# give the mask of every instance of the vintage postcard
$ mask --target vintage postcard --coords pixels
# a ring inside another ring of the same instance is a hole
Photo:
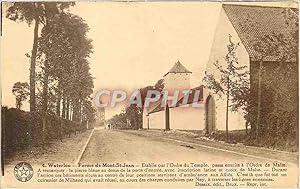
[[[299,188],[299,171],[298,66],[298,52],[299,18],[298,1],[238,1],[26,1],[5,1],[1,3],[1,106],[1,188],[147,188],[201,188]]]

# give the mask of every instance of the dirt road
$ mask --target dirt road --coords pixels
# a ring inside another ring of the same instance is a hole
[[[109,130],[101,129],[99,130],[95,130],[93,135],[80,161],[81,162],[86,162],[90,163],[97,162],[135,162],[133,163],[142,162],[205,162],[210,163],[225,162],[261,162],[259,163],[271,162],[267,159],[262,159],[259,157],[254,157],[237,153],[233,153],[229,151],[215,148],[187,144],[169,140],[162,137],[151,137],[139,136],[131,133],[115,130]]]

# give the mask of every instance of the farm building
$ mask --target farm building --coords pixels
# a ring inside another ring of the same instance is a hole
[[[223,4],[219,12],[219,16],[214,35],[214,39],[211,48],[209,59],[207,63],[205,72],[212,74],[219,80],[220,74],[214,64],[217,60],[220,66],[227,66],[224,57],[226,54],[230,36],[232,41],[239,44],[236,54],[240,65],[246,66],[246,70],[250,72],[249,76],[251,93],[253,96],[257,95],[257,84],[260,62],[266,71],[262,72],[262,86],[269,89],[271,87],[268,81],[275,81],[278,79],[273,72],[277,67],[281,65],[281,57],[277,54],[268,54],[268,56],[264,56],[255,49],[258,43],[262,41],[264,37],[279,35],[291,35],[293,27],[287,27],[286,18],[287,14],[293,14],[297,15],[297,10],[295,9],[273,7],[251,6]],[[143,110],[143,129],[160,129],[199,130],[205,130],[207,134],[217,130],[226,130],[226,98],[217,96],[204,87],[205,83],[200,86],[190,87],[190,76],[194,70],[190,71],[178,62],[164,75],[165,89],[163,90],[171,91],[175,89],[200,89],[202,94],[201,99],[202,107],[196,108],[183,108],[179,106],[162,108],[159,102]],[[277,99],[273,99],[271,103],[265,104],[262,103],[262,109],[268,113],[272,113],[275,107],[279,108],[289,108],[293,107],[297,110],[297,94],[295,94],[295,99],[291,100],[277,95]],[[237,130],[244,129],[246,124],[242,111],[234,112],[229,111],[229,130]],[[292,86],[297,85],[297,82],[282,80],[289,83],[282,83],[278,85],[281,91],[288,91],[288,86]],[[290,58],[285,64],[293,63],[297,60]],[[262,101],[266,101],[267,95],[262,95]],[[262,46],[262,52],[266,51],[268,47]],[[273,104],[274,107],[268,107],[268,104]],[[197,78],[201,82],[203,78]]]

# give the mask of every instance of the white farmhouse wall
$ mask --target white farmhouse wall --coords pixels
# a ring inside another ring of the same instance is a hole
[[[164,80],[165,84],[164,90],[172,91],[177,89],[179,90],[186,89],[190,89],[190,73],[169,73],[165,76]]]
[[[158,112],[157,112],[149,114],[149,123],[150,127],[148,128],[153,129],[165,129],[165,111],[160,111]]]
[[[142,128],[144,129],[148,129],[148,125],[149,119],[148,112],[147,108],[144,108],[143,113],[143,127]]]
[[[205,127],[205,110],[204,108],[186,107],[177,107],[175,108],[170,108],[170,129],[173,130],[173,129],[176,130],[203,130]]]
[[[228,18],[224,10],[221,9],[219,20],[216,30],[214,39],[208,64],[206,70],[209,73],[213,74],[218,79],[220,78],[220,74],[213,64],[218,61],[219,65],[226,67],[226,63],[224,57],[227,52],[227,46],[229,43],[229,35],[231,35],[233,43],[239,43],[240,45],[238,48],[236,53],[238,58],[241,65],[246,65],[249,71],[250,64],[249,66],[249,56],[238,35]],[[216,130],[226,130],[226,97],[224,96],[220,99],[216,96],[212,94],[215,100],[216,106]],[[233,113],[235,112],[229,112],[229,130],[236,130],[245,128],[245,121],[241,112]],[[210,90],[205,96],[205,101],[210,92]]]

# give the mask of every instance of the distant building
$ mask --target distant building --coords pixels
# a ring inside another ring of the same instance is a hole
[[[103,108],[98,108],[96,114],[96,127],[104,127],[105,125],[105,108],[101,107]]]
[[[169,100],[166,107],[161,107],[161,100],[157,101],[156,103],[152,103],[150,107],[145,107],[143,113],[143,129],[163,129],[168,130],[172,129],[187,130],[203,130],[205,126],[204,119],[204,106],[196,108],[192,107],[179,107],[184,97],[182,93],[179,97],[175,107],[171,107]],[[203,86],[201,86],[191,89],[190,84],[190,76],[193,73],[186,68],[178,61],[174,65],[164,76],[164,80],[165,86],[163,91],[168,91],[168,94],[172,96],[173,90],[181,90],[179,91],[188,90],[192,91],[188,98],[188,104],[196,103],[203,104]],[[199,98],[199,102],[193,102],[194,92],[196,90],[200,90]]]

